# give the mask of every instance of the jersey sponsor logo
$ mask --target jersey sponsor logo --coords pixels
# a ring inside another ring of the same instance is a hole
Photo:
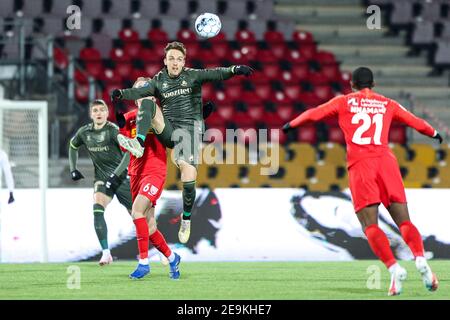
[[[159,190],[156,186],[152,185],[151,185],[150,189],[149,194],[153,196],[156,195]]]
[[[388,102],[375,99],[362,98],[358,103],[358,98],[351,98],[348,100],[348,104],[350,108],[350,112],[352,113],[356,113],[379,114],[385,114],[386,112],[386,106]]]
[[[109,150],[109,146],[102,146],[100,147],[88,147],[87,149],[91,152],[108,152]]]
[[[353,107],[358,107],[359,105],[359,103],[358,98],[354,97],[351,98],[347,101],[348,105],[348,106]]]
[[[165,93],[162,93],[162,95],[165,99],[166,98],[172,97],[180,95],[188,94],[192,93],[192,88],[186,88],[184,89],[177,89],[177,90]]]

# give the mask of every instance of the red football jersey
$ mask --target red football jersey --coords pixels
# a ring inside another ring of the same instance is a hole
[[[129,175],[148,175],[157,172],[166,175],[166,167],[167,161],[166,150],[151,129],[150,129],[146,136],[144,153],[141,158],[137,158],[130,154],[130,162],[128,168]],[[120,129],[120,133],[126,136],[133,138],[136,136],[136,115],[138,110],[137,108],[124,114],[126,122],[125,126]]]
[[[415,116],[395,101],[366,88],[366,89],[345,95],[338,96],[326,103],[318,107],[306,111],[290,122],[291,127],[295,127],[303,125],[310,122],[318,121],[331,116],[337,116],[340,127],[344,134],[347,147],[347,156],[348,168],[356,162],[361,159],[379,156],[383,154],[389,153],[393,155],[388,145],[389,130],[393,119],[401,122],[415,129],[421,133],[428,136],[433,137],[436,132],[432,126],[424,120]]]

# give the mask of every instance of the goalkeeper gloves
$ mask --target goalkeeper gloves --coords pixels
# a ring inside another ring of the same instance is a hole
[[[118,101],[122,99],[122,93],[120,89],[114,89],[111,93],[111,101],[114,102]]]
[[[213,102],[209,101],[203,105],[203,118],[204,120],[208,118],[210,115],[215,109],[215,104]]]
[[[71,176],[72,180],[77,181],[84,178],[84,176],[76,169],[71,172]]]
[[[251,75],[254,71],[251,67],[244,65],[236,65],[238,66],[234,66],[233,71],[234,74],[239,75],[243,75],[247,76],[247,77]]]
[[[439,142],[440,145],[443,141],[443,139],[442,136],[438,133],[440,132],[436,132],[436,134],[431,138],[438,140]]]
[[[290,123],[286,123],[282,128],[282,130],[286,135],[288,132],[289,131],[293,128],[290,126]]]
[[[106,188],[112,190],[114,193],[119,186],[121,182],[120,179],[116,174],[112,173],[106,182],[105,186]]]
[[[119,127],[120,128],[121,128],[125,127],[126,123],[126,118],[125,120],[124,114],[118,111],[116,111],[116,120]]]
[[[9,201],[8,199],[8,204],[10,204],[15,201],[13,194],[13,192],[10,192]]]

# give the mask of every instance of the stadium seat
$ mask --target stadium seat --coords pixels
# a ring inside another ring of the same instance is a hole
[[[420,163],[406,163],[400,166],[406,170],[407,172],[403,179],[405,188],[421,188],[425,184],[430,182],[428,178],[428,167],[427,167]]]
[[[430,166],[436,163],[436,151],[433,147],[433,146],[429,144],[419,143],[413,143],[408,146],[415,154],[414,158],[412,160],[413,163],[422,164],[420,165],[426,166]]]
[[[321,160],[323,160],[325,164],[332,164],[341,166],[345,166],[346,162],[346,153],[345,149],[341,144],[329,142],[325,142],[318,145],[318,149],[322,151],[324,154],[324,158]]]
[[[309,166],[314,164],[315,162],[316,164],[316,152],[315,150],[310,144],[306,143],[301,143],[295,142],[297,143],[293,143],[289,144],[288,149],[292,151],[294,153],[293,157],[291,161],[297,164],[301,164],[305,166]]]
[[[131,28],[126,28],[121,30],[120,30],[118,35],[121,40],[125,43],[132,42],[138,42],[139,40],[139,33]]]
[[[330,126],[328,130],[328,141],[330,142],[339,144],[344,145],[345,143],[345,139],[344,134],[340,128],[339,126],[335,125],[331,126]]]
[[[408,161],[408,152],[405,147],[404,148],[401,144],[395,143],[389,143],[389,146],[391,150],[394,154],[400,166],[404,164]]]

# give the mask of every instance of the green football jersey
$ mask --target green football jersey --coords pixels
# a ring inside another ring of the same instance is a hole
[[[148,81],[146,86],[139,88],[122,89],[123,99],[130,100],[135,100],[149,96],[154,96],[159,99],[163,114],[171,123],[182,125],[193,125],[195,121],[200,121],[203,125],[202,104],[202,91],[201,87],[204,82],[213,81],[219,81],[228,79],[234,75],[231,67],[220,67],[211,69],[200,69],[184,68],[178,77],[174,78],[170,77],[166,67],[158,72],[152,79]]]
[[[101,180],[105,181],[111,175],[121,162],[123,157],[123,153],[120,148],[117,138],[117,134],[119,133],[119,128],[114,124],[108,121],[102,128],[98,130],[94,129],[94,124],[91,123],[81,127],[70,141],[70,146],[76,150],[84,144],[93,163],[95,171],[95,180]],[[126,176],[126,170],[121,177]]]

